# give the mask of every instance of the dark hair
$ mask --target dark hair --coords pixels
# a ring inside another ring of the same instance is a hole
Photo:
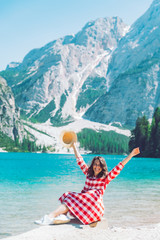
[[[88,177],[93,177],[94,175],[93,166],[95,161],[98,160],[99,160],[101,168],[102,168],[102,171],[98,174],[97,178],[106,177],[108,172],[107,165],[104,158],[100,156],[95,156],[97,157],[94,157],[89,168],[88,169]]]

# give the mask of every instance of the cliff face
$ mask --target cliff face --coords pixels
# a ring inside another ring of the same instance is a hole
[[[15,101],[11,90],[8,86],[4,78],[0,77],[0,131],[1,131],[14,140],[18,137],[21,142],[22,139],[24,134],[24,130],[22,125],[20,121],[19,115],[20,115],[19,109],[15,106]]]
[[[117,17],[113,18],[101,18],[86,24],[82,30],[75,35],[67,36],[52,42],[39,49],[35,49],[28,53],[21,64],[10,64],[6,70],[2,75],[12,89],[14,94],[17,106],[19,106],[28,119],[32,119],[41,122],[45,122],[49,119],[52,123],[57,122],[66,122],[82,116],[91,105],[105,92],[107,87],[106,76],[108,65],[108,61],[112,52],[117,46],[118,41],[124,36],[128,29],[121,19]]]
[[[88,119],[104,123],[119,122],[128,126],[134,126],[137,118],[145,114],[148,119],[152,118],[154,111],[160,104],[160,29],[159,25],[160,19],[160,1],[155,0],[145,14],[138,19],[131,27],[129,31],[121,40],[112,55],[108,64],[108,69],[106,77],[108,84],[108,91],[85,113],[84,117]]]
[[[160,19],[160,4],[159,0],[154,0],[149,9],[129,28],[125,25],[121,19],[117,17],[109,18],[101,18],[87,23],[82,30],[75,35],[66,36],[62,38],[49,43],[40,49],[34,49],[26,55],[22,63],[13,63],[9,65],[6,70],[0,73],[7,81],[8,85],[11,87],[15,97],[16,104],[21,110],[24,116],[37,122],[46,122],[54,124],[65,124],[71,121],[82,117],[86,119],[102,123],[109,123],[118,122],[123,125],[131,127],[135,126],[136,119],[145,114],[148,119],[152,118],[155,108],[160,105],[160,29],[159,25]]]

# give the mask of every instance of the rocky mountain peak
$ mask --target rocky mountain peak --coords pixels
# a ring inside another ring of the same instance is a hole
[[[103,49],[112,49],[115,47],[117,40],[121,39],[126,33],[128,30],[128,26],[118,17],[113,17],[111,18],[99,18],[93,21],[88,22],[82,29],[82,30],[75,35],[74,42],[75,44],[87,46],[94,46],[99,44]]]
[[[25,56],[23,61],[17,68],[8,69],[8,71],[1,73],[11,87],[15,95],[16,103],[20,107],[23,114],[34,121],[44,122],[49,120],[54,124],[65,121],[70,121],[75,118],[81,117],[86,110],[106,91],[106,74],[108,66],[108,61],[114,48],[116,48],[119,41],[128,30],[127,25],[118,17],[112,18],[101,18],[88,23],[75,35],[66,36],[51,42],[39,49],[34,49]]]
[[[21,64],[7,66],[7,70],[0,73],[4,77],[14,93],[16,103],[21,110],[21,116],[35,122],[50,124],[57,126],[71,122],[76,119],[83,118],[96,122],[108,124],[112,123],[122,125],[130,128],[135,126],[136,119],[145,114],[148,119],[151,118],[156,107],[160,105],[160,29],[159,25],[160,19],[160,1],[154,0],[150,7],[130,28],[118,17],[108,18],[101,18],[88,22],[77,34],[65,36],[53,41],[38,49],[34,49],[27,54]],[[16,116],[16,108],[14,103],[10,112],[14,111]],[[9,97],[6,103],[9,110]],[[5,107],[2,111],[6,114],[7,111]],[[4,105],[4,99],[1,104]],[[15,124],[12,120],[11,124]],[[2,100],[4,96],[2,93]]]
[[[6,70],[11,68],[15,68],[19,66],[20,64],[20,62],[12,62],[8,64],[6,68]]]
[[[156,6],[160,5],[160,1],[158,0],[153,0],[151,7],[153,6],[157,7]]]
[[[159,1],[154,1],[149,8],[131,27],[129,31],[120,41],[116,49],[111,56],[107,72],[108,92],[98,99],[96,103],[91,106],[85,114],[84,117],[91,120],[101,121],[104,123],[116,122],[120,121],[124,126],[134,126],[137,118],[142,116],[145,114],[148,119],[152,118],[154,111],[160,104],[160,77],[159,73],[160,65],[160,29],[159,25],[160,19],[160,6]]]
[[[110,86],[112,85],[112,81],[120,74],[136,66],[149,57],[153,56],[153,55],[157,50],[160,46],[160,30],[159,26],[160,18],[160,6],[159,1],[153,1],[153,2],[148,10],[131,26],[130,31],[126,34],[124,38],[121,39],[117,48],[113,54],[111,60],[108,70],[108,81]]]

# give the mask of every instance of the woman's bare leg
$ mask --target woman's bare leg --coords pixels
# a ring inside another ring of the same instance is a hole
[[[50,218],[54,218],[60,215],[61,214],[66,214],[69,210],[67,206],[65,204],[61,204],[56,210],[52,212],[48,215]]]

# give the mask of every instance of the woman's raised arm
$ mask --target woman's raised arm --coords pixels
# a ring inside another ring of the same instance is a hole
[[[121,171],[126,164],[127,163],[128,163],[130,159],[140,153],[139,148],[134,148],[136,149],[133,149],[131,153],[121,162],[111,170],[107,176],[105,181],[107,185],[108,183],[109,185],[109,182],[119,175]]]
[[[75,142],[74,144],[73,142],[72,147],[74,151],[75,156],[77,161],[77,163],[80,167],[84,174],[87,175],[88,170],[88,166],[87,165],[84,161],[82,156],[80,155],[79,150],[78,152]]]
[[[139,148],[134,148],[136,149],[133,149],[131,153],[123,160],[121,161],[123,162],[121,162],[123,166],[124,166],[129,162],[131,158],[139,154],[140,152]]]
[[[74,142],[72,145],[72,149],[73,148],[76,159],[80,157],[81,157],[81,156],[78,150],[77,149],[76,144]]]

